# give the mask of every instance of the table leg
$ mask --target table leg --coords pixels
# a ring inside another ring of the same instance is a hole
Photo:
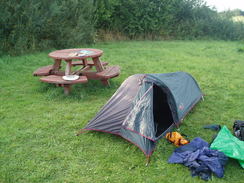
[[[82,60],[84,67],[88,65],[87,63],[87,59],[82,59]]]
[[[93,61],[97,71],[100,72],[104,70],[103,65],[102,65],[100,60],[99,57],[95,57],[97,58],[93,58]]]
[[[110,84],[108,79],[102,79],[101,81],[104,86],[109,86]]]
[[[59,70],[61,67],[61,59],[54,59],[54,63],[52,69],[52,71],[54,74],[59,72]]]
[[[104,69],[103,65],[102,65],[100,60],[98,56],[97,58],[93,58],[93,61],[96,68],[97,72],[100,72],[104,70]],[[109,86],[110,84],[108,80],[109,79],[101,79],[102,84],[106,86]]]
[[[69,84],[64,84],[63,86],[64,90],[64,94],[66,95],[70,95],[69,94],[71,90],[71,85]]]
[[[71,74],[72,60],[66,60],[67,64],[66,63],[65,75],[68,76],[66,75],[71,75]]]

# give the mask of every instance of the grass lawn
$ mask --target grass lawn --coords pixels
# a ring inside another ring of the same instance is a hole
[[[149,183],[160,182],[166,183],[181,182],[204,182],[197,177],[192,178],[188,169],[181,165],[175,164],[168,164],[167,160],[173,151],[175,147],[164,140],[160,140],[151,160],[150,166],[146,167],[144,154],[135,146],[118,136],[97,132],[89,132],[76,137],[76,133],[88,123],[95,115],[128,76],[138,73],[163,73],[179,71],[185,71],[190,73],[195,77],[206,96],[204,101],[200,102],[186,118],[180,128],[181,133],[187,134],[189,138],[200,137],[210,142],[215,132],[203,129],[203,125],[212,124],[226,125],[231,131],[234,119],[244,120],[244,52],[237,51],[244,47],[243,42],[205,41],[166,41],[160,42],[139,41],[135,42],[122,42],[100,43],[92,46],[92,47],[104,50],[103,60],[109,61],[111,65],[120,65],[122,69],[120,77],[112,79],[111,87],[103,87],[99,81],[90,81],[86,84],[74,85],[70,96],[64,96],[63,89],[44,83],[39,82],[37,77],[32,77],[32,72],[39,67],[51,64],[52,60],[47,55],[49,51],[15,57],[4,56],[0,58],[0,182],[6,183],[11,182],[94,182],[145,182]],[[244,179],[244,171],[236,160],[229,160],[225,170],[225,177],[220,179],[213,176],[213,182],[229,182],[241,183]]]

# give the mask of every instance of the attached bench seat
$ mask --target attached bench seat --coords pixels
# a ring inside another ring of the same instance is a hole
[[[39,68],[35,71],[33,73],[34,76],[46,76],[50,75],[50,74],[52,70],[53,65],[49,65],[47,66],[46,66]]]
[[[75,80],[69,81],[63,79],[62,76],[52,75],[51,75],[44,77],[40,78],[40,81],[48,83],[50,83],[62,85],[70,85],[78,83],[84,83],[88,82],[88,80],[86,76],[80,76],[79,79]]]
[[[100,77],[104,79],[107,79],[115,77],[119,75],[120,73],[120,67],[118,66],[107,66],[109,67],[105,67],[107,68],[101,72],[99,72],[96,74],[99,78]]]
[[[72,66],[74,66],[83,65],[83,61],[72,61]],[[94,62],[92,60],[88,60],[90,61],[87,61],[87,65],[92,66],[94,66]],[[101,64],[104,66],[108,65],[108,62],[102,61],[101,60]]]
[[[52,83],[57,85],[58,86],[62,86],[64,89],[64,94],[67,95],[69,94],[71,90],[71,86],[74,84],[80,83],[84,83],[88,82],[88,80],[86,76],[80,76],[79,79],[71,81],[64,80],[62,77],[63,76],[52,75],[51,75],[44,77],[40,78],[40,81],[48,83]]]

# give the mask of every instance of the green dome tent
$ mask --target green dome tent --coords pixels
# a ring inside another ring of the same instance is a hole
[[[110,133],[118,135],[126,139],[140,148],[148,158],[150,157],[156,145],[156,142],[175,126],[179,125],[185,116],[202,97],[202,93],[196,81],[190,74],[183,72],[174,72],[176,73],[154,74],[139,74],[133,75],[126,79],[110,99],[97,114],[87,125],[81,132],[85,130],[92,130]]]

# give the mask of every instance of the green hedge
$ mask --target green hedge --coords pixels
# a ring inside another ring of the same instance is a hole
[[[0,34],[1,40],[0,47],[2,53],[10,52],[13,53],[21,53],[30,50],[39,50],[52,47],[55,48],[63,48],[72,47],[75,45],[83,43],[89,43],[93,41],[94,32],[93,15],[93,3],[85,0],[40,0],[0,0],[0,28],[1,26]]]
[[[205,2],[201,0],[126,0],[128,1],[120,0],[107,0],[107,5],[101,5],[97,12],[97,21],[96,28],[106,30],[110,32],[119,32],[133,39],[137,37],[141,37],[153,34],[155,38],[161,37],[169,37],[179,39],[196,39],[203,38],[226,39],[233,40],[244,39],[244,29],[243,24],[235,23],[221,16],[215,11],[206,6]]]
[[[235,23],[206,6],[203,0],[40,0],[0,0],[0,36],[1,40],[0,45],[0,54],[4,54],[8,53],[15,54],[23,53],[27,51],[47,49],[48,48],[54,48],[58,49],[72,47],[86,43],[91,43],[95,41],[96,31],[118,33],[130,39],[135,39],[139,37],[145,39],[156,39],[160,38],[175,39],[200,39],[204,38],[234,40],[244,40],[244,25],[240,23]]]

